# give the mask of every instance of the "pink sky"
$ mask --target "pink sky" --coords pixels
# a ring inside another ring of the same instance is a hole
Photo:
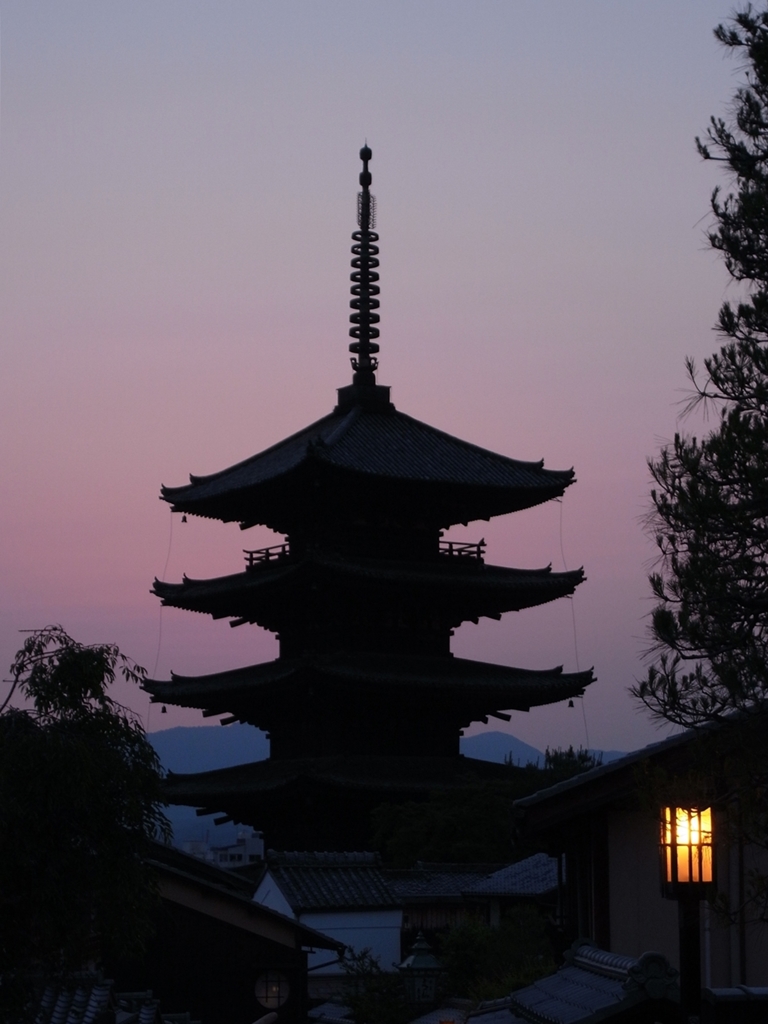
[[[165,569],[171,515],[157,491],[237,462],[330,411],[337,387],[348,383],[347,340],[349,245],[355,222],[357,151],[369,139],[381,242],[381,374],[399,409],[461,437],[511,456],[577,470],[562,507],[562,547],[569,569],[584,564],[588,579],[573,599],[579,662],[599,675],[580,708],[558,707],[514,715],[508,731],[537,746],[586,743],[605,748],[631,749],[659,737],[652,723],[632,706],[626,689],[641,673],[652,544],[641,531],[649,487],[645,461],[677,428],[686,354],[700,361],[718,344],[710,326],[729,287],[727,275],[704,241],[709,195],[718,173],[697,159],[692,138],[726,110],[739,76],[711,35],[730,7],[707,0],[618,4],[610,0],[361,2],[148,0],[76,2],[1,3],[0,191],[2,535],[0,661],[9,665],[23,629],[59,621],[83,642],[112,641],[157,674],[208,672],[272,657],[277,644],[265,633],[167,609],[161,616],[148,587]],[[571,604],[564,602],[460,630],[453,649],[460,655],[529,667],[576,666]],[[166,579],[238,571],[242,549],[270,542],[275,535],[175,517]],[[455,531],[488,542],[488,560],[503,564],[562,567],[559,504]],[[201,722],[198,713],[154,709],[149,728]],[[147,697],[123,692],[146,720]]]

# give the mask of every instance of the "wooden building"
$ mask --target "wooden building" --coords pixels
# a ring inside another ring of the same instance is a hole
[[[643,749],[516,802],[514,806],[520,828],[527,838],[537,838],[549,853],[561,858],[561,903],[566,939],[584,938],[613,953],[636,957],[648,950],[659,950],[675,968],[679,967],[680,938],[677,902],[662,897],[659,845],[659,808],[648,807],[648,781],[662,775],[673,782],[685,778],[692,765],[702,764],[695,733],[684,733]],[[721,813],[714,816],[714,860],[717,888],[734,912],[730,920],[702,901],[699,929],[700,971],[704,988],[768,985],[768,929],[764,906],[744,899],[751,877],[768,876],[768,859],[763,849],[730,838]]]
[[[274,530],[281,539],[271,547],[247,551],[243,572],[218,578],[153,584],[162,604],[232,620],[231,625],[255,623],[277,634],[280,646],[277,660],[233,671],[145,683],[154,701],[196,708],[256,726],[270,734],[269,760],[194,776],[170,776],[167,793],[171,802],[189,804],[262,829],[270,846],[286,849],[360,849],[370,845],[368,811],[383,801],[423,798],[436,789],[454,786],[471,772],[482,778],[502,776],[504,767],[459,756],[460,729],[476,721],[578,696],[592,680],[592,672],[533,671],[453,657],[450,636],[463,623],[516,611],[571,595],[583,578],[583,570],[519,569],[487,564],[484,541],[457,543],[442,536],[449,527],[518,511],[561,496],[573,480],[573,470],[554,471],[481,449],[409,417],[392,405],[389,388],[376,382],[379,323],[378,251],[367,146],[360,152],[363,163],[352,264],[352,384],[341,388],[332,413],[248,460],[208,477],[192,477],[188,486],[162,488],[162,497],[177,512]]]
[[[169,847],[154,843],[148,861],[156,876],[159,898],[154,920],[155,931],[142,959],[107,963],[106,968],[118,991],[150,991],[150,995],[161,1003],[165,1014],[187,1012],[205,1024],[248,1024],[272,1011],[278,1011],[281,1024],[304,1024],[308,1003],[308,956],[320,954],[327,960],[337,960],[344,950],[344,943],[253,900],[254,884],[232,872],[205,863]]]

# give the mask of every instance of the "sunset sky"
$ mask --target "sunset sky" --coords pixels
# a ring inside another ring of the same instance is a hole
[[[506,729],[534,746],[580,744],[629,750],[662,736],[626,693],[642,673],[654,546],[642,530],[650,486],[645,460],[679,429],[701,431],[697,418],[679,422],[686,354],[700,362],[718,343],[711,324],[731,287],[725,270],[705,242],[710,191],[722,178],[717,166],[700,162],[693,143],[713,115],[725,116],[742,72],[711,35],[731,9],[723,0],[472,0],[242,0],[22,0],[0,3],[0,446],[4,494],[0,510],[0,662],[7,667],[26,629],[57,621],[84,642],[113,641],[159,677],[213,671],[275,657],[275,639],[261,631],[159,607],[149,590],[155,575],[169,580],[239,572],[243,550],[278,541],[270,532],[171,516],[158,490],[238,462],[327,413],[350,376],[347,347],[350,232],[354,231],[359,148],[368,139],[381,240],[381,373],[399,410],[485,447],[578,475],[562,502],[454,531],[455,536],[488,540],[488,561],[525,567],[586,568],[587,581],[569,601],[462,628],[453,643],[456,654],[532,668],[594,666],[599,679],[582,702],[514,715]],[[149,710],[146,694],[120,690],[150,729],[203,722],[198,712]]]

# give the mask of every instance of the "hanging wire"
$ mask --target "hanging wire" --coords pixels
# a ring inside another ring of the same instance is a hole
[[[577,672],[580,672],[580,665],[578,647],[577,629],[575,611],[575,595],[571,595],[570,602],[572,621],[574,649]],[[559,515],[559,539],[561,555],[564,569],[567,573],[568,569],[564,550],[563,533],[563,503],[562,499],[558,499],[558,503],[560,508]],[[580,700],[585,731],[586,744],[588,751],[590,748],[589,735],[585,707],[584,697],[583,694]]]
[[[158,625],[158,640],[155,660],[151,678],[155,678],[159,662],[162,642],[163,606],[160,602]],[[172,549],[173,535],[173,510],[170,508],[170,521],[168,545],[165,563],[161,576],[161,581],[165,583],[165,578],[169,563]],[[150,694],[148,701],[148,707],[145,730],[149,731],[152,703]]]

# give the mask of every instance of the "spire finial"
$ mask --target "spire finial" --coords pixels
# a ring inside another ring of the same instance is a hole
[[[379,266],[377,241],[379,237],[375,230],[376,200],[369,190],[372,180],[368,165],[373,153],[366,143],[360,151],[363,169],[358,178],[363,189],[358,195],[358,220],[359,230],[353,233],[351,288],[352,298],[350,304],[353,311],[350,317],[351,327],[349,333],[355,340],[349,347],[353,355],[351,361],[354,372],[353,381],[354,385],[375,385],[375,374],[378,364],[376,356],[380,348],[375,340],[379,335],[378,325],[380,318],[376,311],[379,307],[379,275],[375,269]]]

